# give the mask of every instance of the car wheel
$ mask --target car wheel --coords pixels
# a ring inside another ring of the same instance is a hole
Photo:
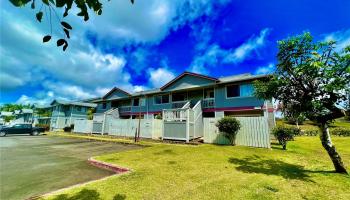
[[[33,131],[31,135],[35,136],[39,135],[39,132],[38,131],[34,131],[34,133]]]
[[[6,136],[6,132],[2,131],[0,133],[0,137],[2,137]]]

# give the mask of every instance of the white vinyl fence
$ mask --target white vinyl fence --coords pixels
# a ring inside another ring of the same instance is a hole
[[[91,133],[93,128],[93,120],[80,119],[76,119],[74,123],[74,127],[73,132],[80,133]]]
[[[263,117],[235,117],[241,122],[241,128],[238,133],[236,137],[235,144],[238,145],[258,147],[270,148],[270,138],[269,133],[268,122],[267,118]],[[228,140],[220,133],[219,133],[218,129],[215,124],[217,123],[218,119],[214,118],[203,118],[204,126],[204,143],[228,144]]]
[[[111,121],[107,124],[108,128],[108,134],[117,136],[134,137],[136,133],[140,122],[140,137],[147,138],[160,139],[158,138],[162,136],[162,120],[156,119],[140,119],[142,120],[136,119],[119,119]]]
[[[104,122],[105,127],[105,129],[104,133],[109,135],[129,137],[134,137],[140,122],[140,137],[147,138],[159,139],[162,135],[162,131],[163,127],[162,124],[162,120],[156,119],[141,119],[140,121],[137,119],[114,119],[110,118]],[[74,132],[81,133],[101,133],[94,129],[102,129],[102,122],[98,122],[101,126],[97,127],[97,122],[93,120],[76,120],[76,123],[74,127]]]

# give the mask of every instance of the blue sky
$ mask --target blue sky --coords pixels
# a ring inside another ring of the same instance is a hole
[[[42,37],[48,33],[48,24],[44,17],[42,25],[35,20],[35,12],[28,7],[19,9],[12,6],[8,1],[2,0],[1,5],[0,85],[1,93],[0,103],[12,102],[46,104],[54,99],[80,99],[101,96],[115,86],[131,92],[160,87],[183,71],[191,71],[216,77],[244,73],[258,74],[272,72],[276,63],[277,41],[309,30],[316,40],[337,40],[340,47],[350,44],[350,0],[335,0],[331,1],[321,0],[270,0],[266,1],[250,0],[150,0],[146,1],[136,0],[134,6],[127,0],[104,1],[104,8],[102,16],[91,15],[90,21],[85,22],[74,16],[75,10],[71,10],[71,15],[65,20],[73,25],[72,37],[66,52],[56,47],[54,42],[42,44]],[[53,34],[56,39],[61,34],[55,26]],[[64,12],[58,9],[58,13]]]

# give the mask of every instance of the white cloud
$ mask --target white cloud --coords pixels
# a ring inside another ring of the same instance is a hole
[[[105,2],[104,6],[103,15],[97,17],[92,13],[87,23],[82,23],[81,19],[71,15],[66,19],[74,28],[71,33],[68,50],[64,52],[56,47],[56,39],[60,37],[55,30],[60,28],[54,27],[53,39],[49,43],[41,44],[42,37],[48,33],[46,17],[41,24],[35,21],[35,12],[29,8],[18,9],[9,4],[5,4],[1,9],[1,18],[0,25],[1,31],[0,64],[1,69],[0,78],[0,89],[5,92],[12,90],[17,90],[23,87],[43,88],[42,91],[35,91],[32,96],[22,95],[17,101],[22,102],[48,102],[54,98],[63,99],[78,99],[104,95],[111,88],[116,86],[130,92],[148,89],[141,85],[133,86],[130,82],[131,76],[125,68],[126,64],[130,64],[130,60],[135,59],[134,69],[141,68],[137,73],[141,73],[148,66],[146,61],[153,55],[146,48],[142,49],[137,47],[157,44],[165,38],[170,32],[204,15],[209,15],[213,13],[216,6],[226,4],[227,0],[212,1],[206,0],[151,0],[147,1],[138,1],[132,6],[129,1],[119,1]],[[150,75],[149,86],[158,87],[175,77],[166,65],[160,68],[149,70],[146,75]],[[123,53],[105,54],[101,47],[108,49],[109,47],[118,49],[123,48],[135,47],[136,51],[131,52],[131,57]],[[97,34],[97,46],[92,46],[85,36],[87,30]],[[146,63],[142,66],[138,63]]]
[[[350,29],[345,29],[347,30],[343,30],[335,32],[330,33],[325,35],[324,40],[326,41],[330,41],[332,40],[337,42],[336,50],[338,51],[341,50],[347,46],[349,46],[350,44]]]
[[[245,42],[236,48],[226,49],[221,48],[218,44],[208,44],[207,42],[201,43],[200,49],[206,50],[203,53],[201,50],[192,62],[189,70],[195,72],[205,74],[209,73],[209,68],[214,67],[221,63],[237,64],[245,60],[250,57],[252,53],[262,47],[265,43],[266,38],[269,32],[269,28],[264,28],[266,29],[261,30],[259,36],[255,37],[253,36]],[[210,39],[205,39],[206,42]]]
[[[266,66],[262,66],[257,68],[255,72],[255,74],[268,74],[272,73],[275,69],[275,65],[272,63],[271,63]]]
[[[166,37],[170,31],[182,26],[187,23],[192,21],[203,15],[210,15],[213,11],[215,6],[220,5],[225,5],[229,0],[212,1],[208,0],[149,0],[145,1],[138,1],[132,6],[129,1],[122,1],[108,2],[104,4],[103,15],[96,17],[92,17],[89,24],[89,28],[98,34],[98,42],[102,43],[105,45],[117,44],[122,45],[128,43],[158,43]]]
[[[163,85],[172,80],[175,76],[172,72],[165,68],[161,68],[155,69],[151,68],[150,70],[149,68],[150,81],[151,85],[156,88],[162,87]]]
[[[237,48],[233,50],[233,51],[226,55],[223,61],[225,63],[237,63],[241,62],[251,55],[251,53],[264,45],[267,34],[268,36],[269,30],[270,29],[266,28],[262,30],[261,29],[260,35],[257,37],[253,37],[251,38],[246,42],[241,45]]]

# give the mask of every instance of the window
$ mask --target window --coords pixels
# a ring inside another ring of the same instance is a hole
[[[133,100],[133,106],[139,106],[139,100],[141,99],[137,98]]]
[[[77,106],[76,108],[77,112],[78,110],[80,113],[82,108],[79,106]]]
[[[157,104],[164,104],[169,103],[169,95],[158,95],[160,96],[155,96],[154,99],[154,103]]]
[[[144,98],[137,98],[133,99],[133,106],[145,106],[146,99]]]
[[[107,104],[105,103],[102,104],[102,109],[106,109],[107,108]]]
[[[118,102],[116,101],[112,101],[111,103],[111,107],[116,108],[118,107]]]
[[[214,89],[213,88],[209,88],[204,90],[205,99],[212,98],[214,98]]]
[[[231,86],[226,86],[226,94],[227,98],[235,97],[239,97],[240,95],[240,89],[239,85],[229,85]]]
[[[187,93],[176,93],[172,94],[172,100],[173,102],[180,101],[185,101],[187,98]]]
[[[254,88],[252,84],[243,84],[241,85],[240,86],[240,96],[248,97],[249,96],[253,96],[254,90]]]

